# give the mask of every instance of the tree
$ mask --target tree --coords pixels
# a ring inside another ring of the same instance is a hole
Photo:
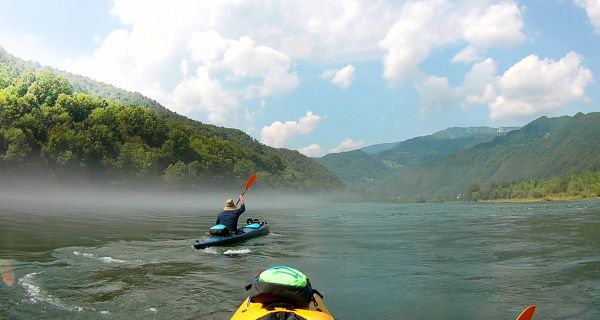
[[[75,122],[79,122],[85,120],[93,110],[104,106],[103,102],[97,98],[86,94],[78,93],[73,96],[62,93],[58,97],[56,101],[56,107],[60,107],[67,111]]]
[[[190,149],[189,144],[190,144],[188,135],[180,129],[174,129],[170,131],[167,136],[169,140],[173,141],[173,146],[174,156],[176,160],[187,160],[189,157]]]
[[[70,95],[73,93],[73,88],[69,82],[64,78],[56,76],[55,74],[49,71],[42,71],[35,76],[35,81],[31,83],[27,90],[27,93],[32,95],[35,99],[38,105],[42,105],[53,106],[61,94]]]
[[[83,159],[87,162],[96,166],[109,162],[114,159],[119,155],[119,145],[115,140],[114,135],[108,126],[101,124],[95,124],[90,128],[80,132],[81,140],[83,143],[82,147]]]
[[[42,148],[42,154],[52,163],[58,164],[60,166],[66,166],[71,164],[77,159],[73,148],[76,148],[77,141],[77,135],[76,131],[65,126],[58,126],[52,128],[48,134],[48,141]]]
[[[131,142],[126,142],[121,148],[121,150],[117,160],[118,166],[126,173],[133,174],[139,177],[143,177],[147,176],[154,162],[158,158],[156,153],[152,150],[138,141]]]
[[[241,159],[237,161],[236,161],[234,165],[233,172],[235,177],[243,180],[244,178],[249,176],[253,173],[256,172],[256,165],[251,161],[247,159]]]
[[[137,136],[143,138],[150,146],[158,147],[162,145],[165,137],[166,127],[164,121],[158,118],[156,112],[137,106],[127,106],[118,112],[116,120],[123,137],[133,137]]]
[[[187,166],[181,161],[177,161],[177,162],[168,166],[164,171],[162,178],[164,182],[170,185],[175,186],[181,186],[184,184],[185,178],[188,172]]]
[[[26,135],[21,128],[11,128],[2,131],[6,145],[6,149],[2,158],[7,161],[12,162],[19,162],[25,160],[29,156],[32,149],[29,143]]]

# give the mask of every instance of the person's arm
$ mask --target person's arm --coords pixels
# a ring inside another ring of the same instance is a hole
[[[240,195],[240,201],[241,205],[239,209],[238,210],[238,216],[240,216],[245,210],[245,204],[243,195]]]
[[[219,217],[218,216],[216,222],[217,226],[219,224],[221,224],[220,221]]]

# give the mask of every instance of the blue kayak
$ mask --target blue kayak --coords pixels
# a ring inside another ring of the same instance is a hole
[[[218,246],[227,245],[239,242],[258,237],[266,235],[269,233],[269,226],[265,220],[261,223],[256,223],[248,224],[242,228],[243,233],[235,234],[231,234],[226,236],[212,235],[207,238],[203,239],[199,239],[195,240],[193,246],[197,249],[203,249],[214,246]]]

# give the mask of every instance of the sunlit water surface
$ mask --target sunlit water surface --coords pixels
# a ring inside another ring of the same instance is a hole
[[[244,287],[259,270],[272,265],[288,265],[303,270],[322,293],[329,308],[338,319],[514,319],[521,309],[530,304],[538,305],[536,319],[600,319],[600,201],[522,204],[318,204],[308,201],[302,206],[253,209],[251,196],[247,211],[242,217],[266,218],[271,225],[271,235],[233,246],[195,250],[191,245],[214,222],[215,212],[165,204],[158,209],[146,205],[139,208],[96,204],[92,206],[29,203],[3,200],[0,204],[0,255],[14,275],[14,285],[0,284],[0,319],[228,319],[245,297]]]

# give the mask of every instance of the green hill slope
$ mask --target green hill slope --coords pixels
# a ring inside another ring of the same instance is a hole
[[[482,185],[516,180],[531,179],[541,180],[576,172],[596,171],[600,166],[600,113],[580,114],[570,117],[548,118],[542,117],[517,130],[512,131],[489,142],[476,145],[471,148],[451,153],[424,164],[400,170],[389,177],[379,185],[372,187],[371,191],[388,195],[402,199],[455,199],[458,194],[463,194],[470,185]]]
[[[343,184],[333,175],[313,160],[293,151],[268,147],[239,130],[203,124],[169,111],[158,103],[139,94],[129,92],[79,76],[56,70],[16,58],[0,48],[0,170],[5,175],[31,175],[53,179],[89,179],[115,184],[158,182],[180,187],[210,187],[229,183],[240,185],[252,171],[258,173],[262,187],[271,187],[307,190],[326,190],[342,188]]]
[[[332,172],[343,181],[346,185],[354,187],[358,189],[366,189],[371,185],[378,182],[394,170],[384,165],[384,163],[361,150],[353,150],[355,151],[344,152],[326,155],[320,158],[316,159],[319,163]]]
[[[457,150],[465,149],[481,143],[490,141],[496,137],[505,133],[508,129],[503,129],[484,127],[474,127],[470,128],[451,128],[437,132],[431,135],[419,137],[400,142],[392,148],[385,150],[374,155],[377,158],[392,166],[397,167],[413,166],[428,162],[441,156]]]
[[[404,167],[422,164],[454,151],[471,147],[477,144],[490,141],[494,138],[514,128],[504,128],[474,127],[472,128],[451,128],[426,136],[419,137],[395,143],[375,145],[348,152],[329,154],[316,160],[339,178],[346,184],[360,190],[366,190],[377,186],[386,177]]]

